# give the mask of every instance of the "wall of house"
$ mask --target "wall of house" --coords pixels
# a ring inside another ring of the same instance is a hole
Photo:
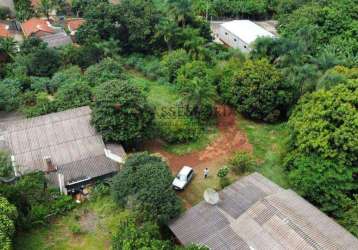
[[[229,46],[233,48],[237,48],[244,52],[249,52],[250,50],[250,49],[249,45],[244,42],[239,38],[233,34],[223,26],[220,26],[219,31],[219,39]]]

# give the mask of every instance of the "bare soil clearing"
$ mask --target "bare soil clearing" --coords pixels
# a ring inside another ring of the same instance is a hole
[[[219,131],[219,136],[203,150],[193,152],[188,154],[180,155],[173,154],[165,150],[165,144],[159,140],[151,141],[145,144],[143,149],[153,153],[159,154],[167,160],[173,174],[175,174],[185,165],[193,167],[196,173],[195,177],[185,190],[179,194],[183,200],[186,207],[189,207],[200,201],[204,190],[209,187],[216,188],[218,187],[218,177],[216,176],[218,169],[224,165],[234,152],[239,151],[245,151],[252,152],[252,145],[250,144],[246,135],[243,131],[239,129],[236,123],[237,119],[234,111],[227,106],[219,105],[217,108],[217,124]],[[209,168],[209,178],[204,179],[203,172],[205,168]]]
[[[179,171],[182,166],[187,165],[191,166],[196,170],[202,170],[206,167],[209,167],[218,163],[232,155],[233,152],[240,150],[251,152],[252,150],[252,146],[248,141],[247,135],[236,126],[236,116],[234,111],[227,106],[221,105],[217,107],[217,123],[220,133],[218,137],[203,150],[190,153],[181,156],[167,152],[164,148],[164,143],[159,140],[152,141],[145,144],[144,149],[150,152],[162,155],[168,162],[173,173]]]

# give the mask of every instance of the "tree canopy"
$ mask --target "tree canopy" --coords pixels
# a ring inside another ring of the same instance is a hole
[[[121,171],[113,178],[112,194],[115,201],[122,207],[134,203],[132,206],[137,210],[142,217],[153,219],[161,223],[165,223],[179,214],[181,209],[181,203],[171,186],[173,178],[167,165],[160,157],[148,154],[147,152],[131,154],[127,159]]]
[[[316,205],[320,206],[323,210],[340,218],[344,212],[351,205],[353,194],[357,194],[357,175],[358,169],[356,164],[358,153],[358,123],[357,125],[358,114],[356,106],[356,102],[358,98],[357,92],[358,82],[354,81],[348,84],[340,84],[329,90],[321,90],[303,97],[295,109],[288,123],[292,131],[290,142],[291,147],[286,158],[286,166],[289,171],[289,179],[297,191]]]
[[[154,112],[152,108],[148,103],[146,98],[140,90],[126,80],[119,80],[121,79],[105,82],[97,87],[94,92],[95,100],[93,105],[92,122],[97,131],[102,134],[105,141],[109,141],[120,142],[125,144],[132,143],[139,139],[145,138],[149,134],[154,116]]]

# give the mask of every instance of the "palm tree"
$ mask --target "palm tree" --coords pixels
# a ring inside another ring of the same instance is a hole
[[[191,15],[192,11],[192,4],[191,0],[169,0],[168,2],[170,7],[169,11],[170,11],[172,15],[174,15],[175,18],[178,23],[183,27],[187,26],[186,25],[186,21],[187,17]]]
[[[17,45],[16,41],[12,38],[11,37],[7,37],[5,38],[1,38],[0,41],[0,52],[4,53],[5,54],[13,60],[14,60],[16,52],[17,52]]]
[[[49,20],[50,13],[53,9],[55,6],[55,4],[53,0],[41,0],[39,6],[37,7],[37,11],[42,14],[46,16],[47,20]]]
[[[121,50],[119,46],[118,45],[118,41],[112,38],[108,39],[110,40],[103,40],[99,42],[94,43],[94,46],[102,51],[103,51],[104,58],[105,57],[112,57],[117,56],[120,52]]]
[[[169,51],[171,51],[175,40],[175,34],[177,33],[178,29],[178,27],[176,23],[173,19],[167,18],[163,18],[159,23],[156,28],[157,31],[155,35],[157,39],[158,38],[163,38],[163,39],[167,45]]]
[[[200,52],[201,52],[206,41],[205,40],[202,36],[200,36],[199,32],[197,29],[189,28],[190,27],[183,29],[184,42],[183,46],[193,57],[197,58],[200,56]]]
[[[189,108],[190,112],[198,118],[202,117],[202,111],[206,112],[208,107],[212,108],[214,106],[217,96],[215,88],[207,79],[200,79],[196,77],[188,81],[187,85],[180,90],[183,95],[182,102]]]

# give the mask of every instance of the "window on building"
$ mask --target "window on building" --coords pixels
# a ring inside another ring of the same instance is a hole
[[[237,39],[234,39],[235,42],[237,42]]]
[[[228,35],[227,31],[226,33],[225,31],[225,35]]]

